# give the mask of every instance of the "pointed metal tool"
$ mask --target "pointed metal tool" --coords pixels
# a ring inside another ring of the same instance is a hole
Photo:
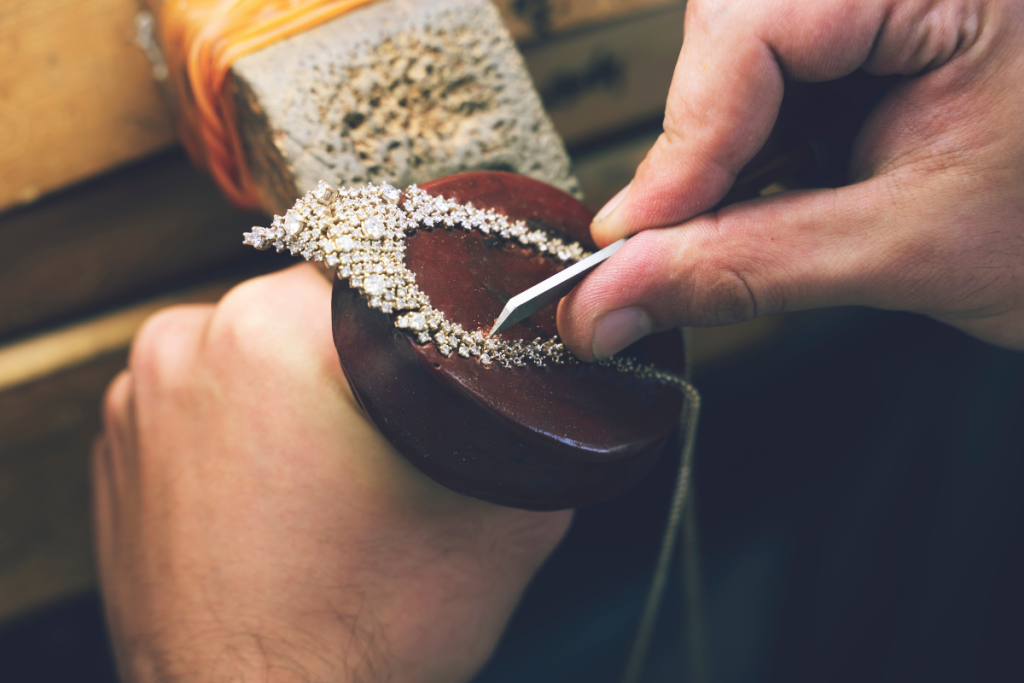
[[[558,300],[567,294],[592,270],[609,258],[629,239],[623,238],[614,243],[511,298],[503,309],[489,335],[493,335],[508,328]]]

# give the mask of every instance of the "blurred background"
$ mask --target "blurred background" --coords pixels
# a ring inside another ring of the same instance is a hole
[[[697,446],[696,487],[704,618],[711,681],[1022,680],[1024,533],[1024,355],[989,347],[917,315],[837,308],[694,332],[695,381],[707,401]],[[241,246],[241,232],[267,218],[232,208],[182,151],[138,35],[136,0],[0,0],[0,681],[116,681],[95,586],[89,522],[88,450],[99,428],[99,402],[108,381],[123,367],[132,333],[150,313],[174,302],[215,300],[235,282],[289,265],[291,260]],[[497,1],[556,127],[565,140],[588,204],[596,209],[626,184],[661,130],[665,98],[682,39],[684,3],[678,0]],[[617,500],[580,511],[569,536],[533,583],[501,646],[477,681],[616,681],[636,623],[660,538],[676,464],[669,454],[639,488]],[[679,581],[672,581],[645,681],[686,680],[686,637]]]

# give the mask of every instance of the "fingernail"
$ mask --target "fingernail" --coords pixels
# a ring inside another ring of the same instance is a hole
[[[593,219],[594,223],[605,220],[619,205],[626,195],[632,183],[630,183],[619,191],[613,198],[606,203]]]
[[[628,307],[609,312],[596,321],[591,347],[593,356],[597,359],[605,359],[652,332],[652,326],[646,313],[637,307]]]

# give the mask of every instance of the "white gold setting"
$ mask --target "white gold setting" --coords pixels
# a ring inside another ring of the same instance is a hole
[[[336,189],[321,180],[315,189],[300,198],[284,216],[275,216],[271,227],[255,227],[244,235],[244,244],[263,250],[271,247],[336,268],[337,277],[359,291],[369,306],[391,316],[396,327],[411,333],[420,344],[432,343],[443,356],[458,355],[490,366],[521,367],[580,363],[556,337],[525,342],[488,335],[486,330],[466,330],[432,307],[428,296],[416,286],[416,276],[404,264],[405,236],[425,227],[474,231],[529,247],[559,263],[572,264],[590,255],[579,243],[566,241],[489,210],[484,210],[431,195],[412,184],[403,193],[388,184]],[[681,387],[685,380],[631,358],[613,357],[598,364],[635,375],[641,379]]]

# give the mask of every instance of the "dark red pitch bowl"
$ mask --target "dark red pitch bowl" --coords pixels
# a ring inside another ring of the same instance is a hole
[[[420,345],[409,332],[396,328],[391,316],[370,308],[345,282],[335,281],[332,300],[334,341],[344,370],[361,407],[389,442],[416,467],[439,483],[457,492],[503,505],[534,510],[564,509],[604,501],[629,489],[648,472],[676,429],[684,398],[676,388],[643,383],[631,375],[589,364],[513,368],[440,354],[432,344]],[[505,303],[516,294],[560,270],[562,266],[528,248],[499,243],[479,233],[437,228],[415,232],[407,241],[406,263],[434,307],[467,330],[489,330]],[[524,220],[531,226],[566,235],[595,250],[588,232],[593,213],[570,195],[532,179],[504,172],[475,172],[439,179],[421,187],[429,193]],[[682,336],[674,331],[650,336],[622,352],[679,374],[685,372]],[[556,335],[554,304],[501,334],[526,341]]]

